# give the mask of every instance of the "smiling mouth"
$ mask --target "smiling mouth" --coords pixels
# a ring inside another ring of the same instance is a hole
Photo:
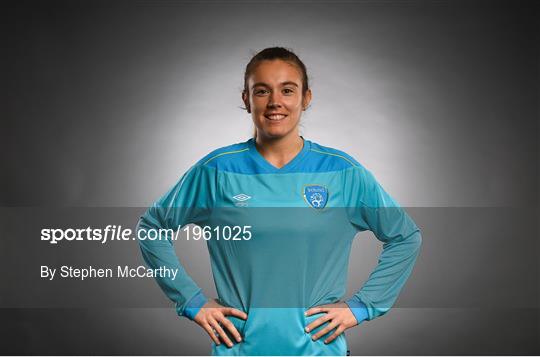
[[[265,119],[266,118],[272,121],[279,121],[284,119],[287,115],[281,114],[272,114],[270,115],[265,115]]]

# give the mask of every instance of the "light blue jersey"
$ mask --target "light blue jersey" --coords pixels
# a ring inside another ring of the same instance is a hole
[[[203,158],[188,170],[174,187],[153,205],[141,218],[138,225],[139,230],[166,228],[174,229],[193,223],[205,229],[214,280],[220,304],[247,312],[248,320],[227,316],[244,338],[239,344],[232,337],[233,347],[212,342],[212,355],[346,355],[348,348],[345,333],[326,345],[325,341],[333,331],[315,341],[310,338],[326,324],[306,334],[304,327],[325,313],[305,317],[304,312],[314,306],[345,301],[358,321],[372,320],[386,313],[394,303],[412,270],[420,249],[422,239],[418,228],[409,216],[377,182],[372,174],[352,157],[341,151],[320,145],[304,138],[303,148],[288,164],[279,169],[270,164],[256,149],[254,139],[217,149]],[[176,278],[156,277],[158,284],[175,304],[177,314],[193,319],[208,299],[200,288],[185,271],[175,253],[173,240],[139,240],[145,262],[152,268],[166,267],[180,270]],[[343,299],[346,292],[348,264],[352,241],[357,233],[369,229],[384,245],[377,266],[362,287],[351,297]]]

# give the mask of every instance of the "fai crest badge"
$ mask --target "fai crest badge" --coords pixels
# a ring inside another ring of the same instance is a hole
[[[316,209],[321,209],[325,207],[328,200],[328,191],[326,187],[319,185],[309,185],[304,187],[304,193],[303,191],[304,198],[310,205],[312,207]]]

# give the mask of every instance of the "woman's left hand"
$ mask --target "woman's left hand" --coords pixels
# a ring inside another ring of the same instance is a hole
[[[330,321],[325,328],[322,329],[312,336],[312,340],[314,341],[330,332],[331,330],[336,329],[334,333],[323,342],[328,344],[336,338],[347,329],[358,325],[356,318],[347,304],[343,302],[333,304],[327,304],[318,306],[308,309],[305,313],[306,316],[323,312],[327,312],[326,313],[306,326],[305,331],[308,333],[312,331],[325,322]]]

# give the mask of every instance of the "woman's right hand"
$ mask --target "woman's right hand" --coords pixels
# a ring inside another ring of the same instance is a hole
[[[245,320],[247,319],[247,314],[237,309],[220,305],[215,299],[211,299],[206,303],[204,304],[194,318],[194,321],[202,327],[210,336],[217,345],[220,345],[220,341],[216,333],[216,332],[227,345],[229,348],[234,345],[223,329],[222,326],[226,327],[233,335],[237,342],[242,342],[242,337],[230,320],[225,316],[232,315]]]

